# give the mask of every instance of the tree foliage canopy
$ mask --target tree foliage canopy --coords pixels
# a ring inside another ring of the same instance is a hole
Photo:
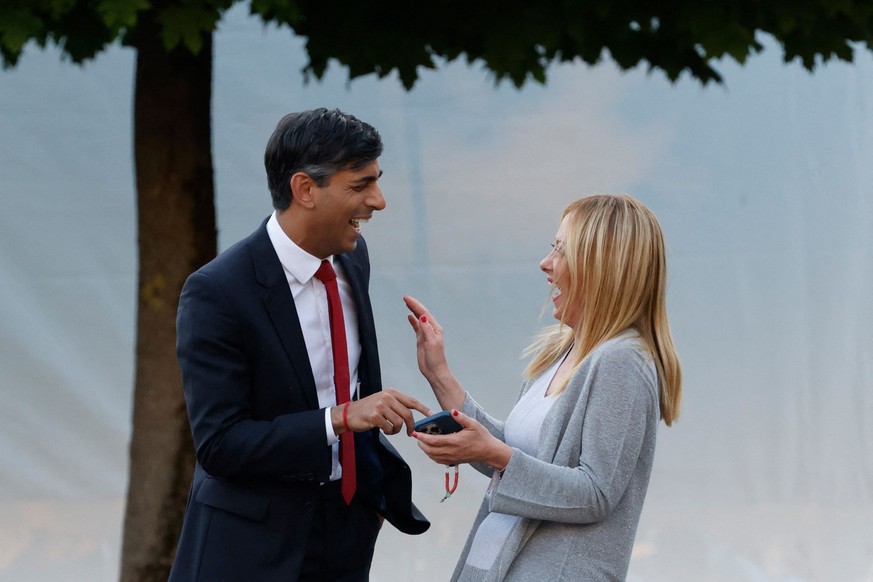
[[[397,0],[376,0],[372,2],[332,2],[328,0],[249,0],[249,10],[267,23],[286,26],[305,39],[309,60],[304,73],[321,79],[332,59],[347,67],[350,78],[373,73],[384,77],[396,71],[405,88],[412,88],[422,68],[435,68],[439,63],[461,59],[482,63],[499,80],[508,79],[518,87],[530,80],[545,81],[549,63],[580,60],[593,65],[608,57],[624,70],[642,66],[664,73],[673,82],[685,73],[703,83],[722,80],[716,66],[725,56],[743,64],[749,57],[763,50],[762,35],[772,36],[782,47],[785,62],[799,60],[808,71],[832,59],[852,61],[856,50],[863,46],[873,50],[873,4],[867,0],[612,0],[445,0],[431,4]],[[56,44],[74,63],[86,61],[117,40],[126,45],[137,47],[137,29],[147,12],[160,27],[167,50],[182,47],[196,54],[201,48],[203,32],[216,31],[224,11],[240,0],[0,0],[0,53],[5,67],[14,66],[27,43]]]

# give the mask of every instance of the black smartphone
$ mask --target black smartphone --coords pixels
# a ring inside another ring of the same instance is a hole
[[[449,411],[443,411],[427,417],[415,423],[414,427],[416,432],[435,435],[444,434],[448,434],[460,431],[463,427],[454,419]]]

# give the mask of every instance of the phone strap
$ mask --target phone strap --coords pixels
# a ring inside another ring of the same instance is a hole
[[[439,502],[443,502],[451,497],[451,496],[456,490],[458,485],[459,479],[459,469],[458,465],[446,465],[445,476],[445,496]],[[449,469],[453,466],[454,468],[454,478],[453,483],[450,488],[450,473]]]

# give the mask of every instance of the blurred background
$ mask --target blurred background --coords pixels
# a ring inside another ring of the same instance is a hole
[[[643,200],[660,218],[668,244],[670,320],[684,367],[684,406],[678,423],[660,429],[655,467],[627,579],[636,581],[873,581],[873,64],[869,52],[858,52],[855,64],[828,64],[811,74],[769,49],[743,67],[722,63],[726,85],[704,87],[685,78],[672,85],[661,74],[621,73],[612,64],[553,66],[546,86],[499,85],[478,67],[457,63],[427,73],[408,94],[394,78],[352,80],[337,66],[320,82],[303,83],[303,41],[261,24],[238,7],[226,15],[216,36],[213,117],[219,244],[222,250],[254,230],[271,209],[262,160],[266,139],[284,113],[321,106],[340,107],[379,128],[387,148],[380,161],[388,207],[364,227],[374,268],[371,286],[386,384],[436,404],[415,363],[414,336],[406,321],[401,295],[412,294],[426,303],[446,328],[449,357],[458,378],[491,413],[505,418],[520,388],[521,351],[548,320],[546,279],[538,269],[567,202],[589,193],[624,192]],[[131,147],[132,51],[115,47],[82,68],[61,61],[57,50],[27,50],[17,68],[0,75],[0,581],[20,582],[117,580],[130,432],[136,293],[135,201]],[[414,498],[434,526],[423,536],[409,537],[387,527],[377,545],[371,580],[447,580],[453,568],[488,481],[463,467],[458,492],[443,504],[444,468],[430,462],[405,435],[391,437],[414,469]]]

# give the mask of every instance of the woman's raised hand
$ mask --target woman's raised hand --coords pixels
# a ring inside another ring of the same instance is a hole
[[[455,408],[461,408],[466,397],[466,393],[452,373],[448,365],[445,352],[443,329],[429,311],[417,300],[410,296],[404,296],[403,300],[411,312],[407,317],[416,335],[417,358],[420,371],[429,382],[439,403],[444,410]]]
[[[411,312],[407,317],[416,335],[417,358],[420,371],[429,381],[436,381],[441,374],[447,373],[449,369],[445,353],[443,330],[431,313],[417,300],[410,296],[404,296],[403,300]]]

